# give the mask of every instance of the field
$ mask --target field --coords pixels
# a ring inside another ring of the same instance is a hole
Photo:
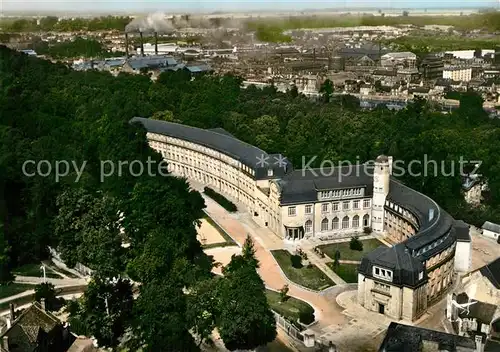
[[[334,244],[322,245],[318,247],[322,251],[333,260],[335,256],[335,253],[338,249],[340,252],[340,260],[345,260],[360,261],[363,257],[363,256],[372,251],[380,246],[385,246],[383,243],[376,239],[371,239],[367,240],[361,240],[363,247],[363,251],[357,251],[349,249],[349,242],[333,243]]]

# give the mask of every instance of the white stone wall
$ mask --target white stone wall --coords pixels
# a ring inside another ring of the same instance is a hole
[[[499,235],[498,233],[493,232],[489,230],[483,229],[482,232],[483,236],[485,236],[492,239],[497,240]]]
[[[455,271],[464,273],[469,271],[471,267],[472,261],[471,242],[465,242],[457,241],[456,247],[455,258]]]

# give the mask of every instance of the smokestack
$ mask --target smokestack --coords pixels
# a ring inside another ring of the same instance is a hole
[[[156,32],[154,33],[155,39],[155,55],[158,55],[158,32]]]
[[[126,57],[128,60],[129,56],[128,40],[128,33],[125,33],[125,49]]]
[[[140,36],[140,40],[141,56],[143,57],[145,56],[144,51],[143,35],[143,33],[141,32],[139,32]]]

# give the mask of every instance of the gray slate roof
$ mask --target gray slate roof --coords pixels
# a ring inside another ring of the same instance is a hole
[[[482,225],[482,229],[484,230],[488,230],[493,232],[496,233],[500,234],[500,225],[487,221]]]
[[[242,162],[242,163],[255,170],[255,179],[264,179],[268,178],[267,173],[268,168],[274,170],[272,178],[276,178],[285,174],[285,169],[274,164],[274,160],[273,156],[256,147],[251,145],[225,133],[221,133],[210,130],[206,130],[181,124],[137,117],[130,120],[130,123],[138,122],[142,124],[148,132],[164,135],[181,139],[205,146],[218,151]],[[263,167],[259,161],[264,157],[270,163],[269,167]],[[288,163],[287,168],[292,166]]]
[[[486,277],[497,289],[500,289],[500,257],[494,261],[486,265],[479,269],[482,275]]]
[[[476,352],[474,340],[470,338],[417,327],[400,324],[395,322],[391,322],[387,331],[384,339],[379,349],[379,352],[407,352],[421,351],[420,347],[423,341],[428,341],[438,343],[439,350],[444,350],[455,351],[457,347],[461,347],[460,351],[465,352]]]
[[[317,192],[323,190],[339,189],[357,187],[365,187],[365,197],[371,197],[373,189],[373,167],[366,164],[359,164],[350,166],[316,169],[306,169],[296,170],[286,175],[278,182],[281,189],[281,205],[289,204],[317,201]]]
[[[479,322],[483,324],[490,325],[492,322],[498,307],[495,305],[479,301],[469,298],[465,292],[458,294],[456,300],[458,304],[472,303],[475,302],[475,303],[469,306],[468,309],[463,310],[459,310],[458,316],[463,319],[464,318],[472,319],[475,318]]]

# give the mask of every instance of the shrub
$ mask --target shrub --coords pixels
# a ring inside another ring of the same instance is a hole
[[[299,321],[302,323],[307,325],[312,323],[315,319],[314,313],[314,309],[312,308],[313,307],[307,306],[307,308],[302,309],[299,314]]]
[[[366,234],[370,234],[372,231],[371,227],[366,226],[366,227],[363,228],[363,232]]]
[[[237,206],[225,197],[209,187],[204,187],[204,193],[215,201],[229,212],[236,212],[237,210]]]
[[[289,258],[291,259],[291,263],[292,267],[299,269],[303,267],[302,262],[302,257],[299,255],[293,255]]]
[[[361,251],[363,250],[363,246],[362,242],[357,238],[359,237],[355,237],[351,238],[349,246],[351,250]]]

